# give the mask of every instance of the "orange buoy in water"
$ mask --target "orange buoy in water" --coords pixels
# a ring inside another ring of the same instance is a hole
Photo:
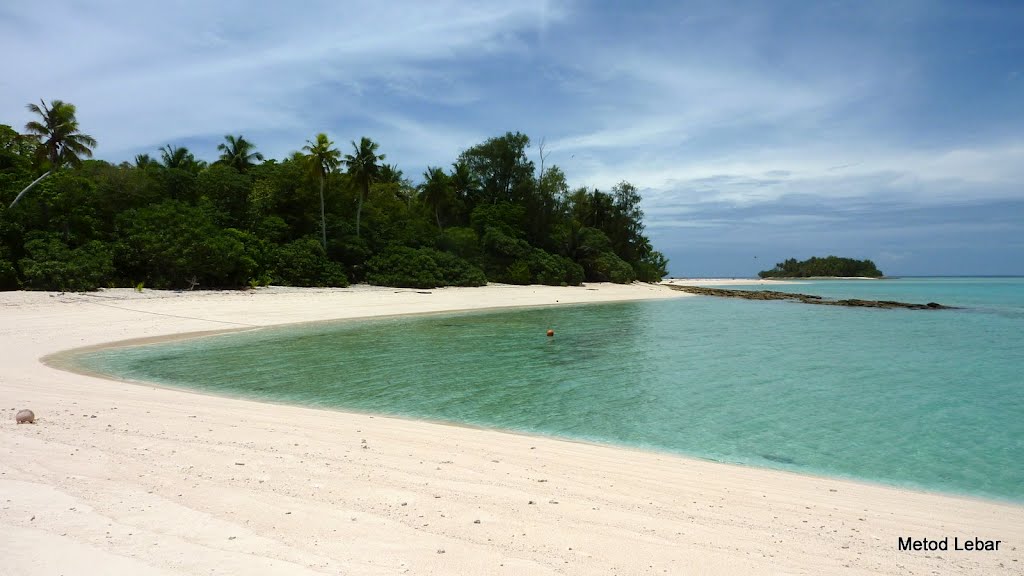
[[[554,330],[550,329],[546,333],[548,337],[553,337],[554,335]]]

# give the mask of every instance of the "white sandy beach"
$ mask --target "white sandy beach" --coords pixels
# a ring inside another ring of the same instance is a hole
[[[320,320],[496,307],[689,297],[661,286],[594,285],[581,288],[492,286],[421,291],[360,286],[347,289],[265,289],[241,292],[177,292],[110,290],[92,294],[0,292],[0,574],[40,576],[82,574],[359,574],[1024,574],[1024,507],[704,461],[646,452],[424,422],[253,402],[96,378],[59,370],[39,361],[54,352],[129,339]],[[898,537],[950,538],[946,552],[897,551]],[[1001,540],[998,552],[953,551],[953,538]],[[38,423],[16,426],[13,413],[22,407],[36,411]]]

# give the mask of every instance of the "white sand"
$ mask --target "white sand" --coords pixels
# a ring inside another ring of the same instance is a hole
[[[1024,507],[708,462],[658,454],[422,422],[257,403],[106,380],[61,371],[42,364],[39,358],[62,350],[132,338],[323,319],[489,307],[687,296],[659,286],[601,286],[584,288],[512,287],[418,291],[359,287],[341,290],[264,289],[253,292],[181,293],[106,291],[96,294],[0,293],[0,574],[291,574],[1024,574]],[[896,539],[901,536],[973,538],[1002,540],[997,552],[899,552]],[[14,412],[29,407],[39,416],[36,425],[15,425]]]

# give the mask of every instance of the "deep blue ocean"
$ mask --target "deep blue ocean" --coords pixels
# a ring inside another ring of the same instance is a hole
[[[1024,502],[1024,278],[908,278],[873,281],[809,281],[771,287],[831,297],[937,302],[963,309],[915,311],[826,307],[779,301],[750,301],[698,296],[662,301],[554,307],[337,322],[266,329],[175,342],[86,353],[74,359],[81,367],[125,378],[242,397],[455,422],[672,452],[714,460]]]

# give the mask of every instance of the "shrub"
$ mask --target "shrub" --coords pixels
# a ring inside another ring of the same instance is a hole
[[[429,249],[422,249],[431,254],[441,274],[444,285],[459,286],[481,286],[486,284],[487,280],[483,272],[476,266],[464,259],[452,254]]]
[[[591,281],[606,282],[610,282],[622,284],[633,282],[636,278],[633,268],[627,263],[615,254],[611,252],[603,252],[595,258],[590,259],[583,264],[586,271],[587,279]]]
[[[4,291],[17,290],[20,286],[17,275],[17,272],[12,262],[5,259],[0,259],[0,291]]]
[[[520,285],[533,284],[539,284],[561,286],[581,284],[584,278],[584,268],[567,257],[551,254],[541,249],[533,248],[526,257],[514,260],[502,273],[498,278],[503,282]]]
[[[567,257],[551,254],[539,249],[534,249],[529,258],[529,266],[532,279],[536,284],[555,285],[580,285],[584,278],[584,268]]]
[[[215,226],[208,211],[171,200],[157,205],[122,213],[118,220],[121,236],[116,253],[119,271],[125,275],[125,283],[141,281],[154,288],[180,288],[191,286],[193,278],[197,285],[204,287],[243,287],[256,270],[257,263],[243,241],[252,238],[247,234],[231,229],[225,230]]]
[[[598,229],[594,228],[585,227],[580,229],[578,237],[578,252],[584,257],[595,256],[601,253],[612,251],[611,241],[605,233]]]
[[[528,242],[509,235],[499,228],[492,227],[487,228],[483,236],[482,241],[485,250],[492,255],[501,258],[511,258],[515,259],[527,257],[532,249]]]
[[[522,231],[525,220],[525,207],[508,203],[488,204],[484,203],[477,206],[470,215],[471,226],[482,237],[488,229],[496,229],[509,236],[513,236]]]
[[[279,247],[274,250],[271,276],[273,283],[290,286],[318,286],[345,287],[349,285],[348,280],[341,265],[328,259],[321,243],[314,237],[308,236]]]
[[[78,248],[72,249],[55,236],[44,234],[34,234],[25,245],[27,256],[20,261],[26,288],[34,290],[89,291],[95,290],[109,282],[114,271],[113,260],[109,246],[99,241],[91,241]]]
[[[259,220],[256,225],[254,231],[257,236],[271,242],[280,242],[285,238],[288,232],[289,228],[286,222],[278,216],[268,216]]]
[[[634,264],[634,269],[636,277],[639,281],[653,283],[660,282],[663,277],[667,274],[667,260],[661,252],[653,251]]]
[[[508,267],[504,280],[506,282],[511,284],[526,285],[531,283],[531,275],[528,263],[524,260],[516,260],[513,264]]]
[[[347,271],[350,281],[361,282],[365,280],[366,272],[366,262],[374,254],[365,238],[359,238],[352,234],[333,238],[329,236],[328,243],[328,256],[333,260],[340,262]]]
[[[449,252],[461,258],[471,261],[477,260],[481,254],[480,242],[477,234],[472,228],[460,227],[452,227],[445,230],[439,239],[437,245],[438,249],[444,252]]]
[[[480,269],[459,257],[428,248],[415,249],[406,247],[393,247],[367,261],[367,282],[377,285],[416,288],[431,288],[443,286],[478,286],[486,284],[486,278]]]

